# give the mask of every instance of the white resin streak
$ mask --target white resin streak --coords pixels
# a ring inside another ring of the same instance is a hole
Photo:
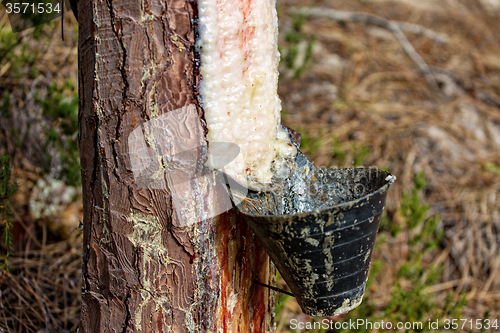
[[[200,72],[202,76],[200,91],[209,132],[207,138],[209,142],[231,142],[240,146],[240,153],[234,161],[223,168],[225,172],[240,183],[251,189],[260,191],[272,189],[279,180],[287,176],[291,158],[296,154],[296,150],[290,143],[288,135],[280,124],[281,103],[277,94],[279,53],[277,47],[278,24],[274,0],[198,0],[200,38],[197,45],[201,55],[201,63]],[[219,155],[224,152],[212,152]]]

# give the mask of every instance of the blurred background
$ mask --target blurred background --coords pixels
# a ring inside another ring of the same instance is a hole
[[[279,93],[282,99],[283,123],[302,134],[302,151],[319,166],[377,166],[398,176],[390,191],[378,236],[365,297],[361,306],[346,315],[328,319],[342,322],[352,319],[399,322],[437,320],[443,325],[445,318],[479,319],[500,320],[500,84],[500,0],[336,0],[332,1],[280,0],[278,4],[281,60]],[[17,33],[12,32],[4,7],[0,5],[0,213],[1,220],[0,332],[75,332],[79,322],[81,234],[82,207],[78,144],[77,23],[72,13],[64,15],[64,42],[61,37],[61,17],[45,25]],[[294,329],[290,324],[292,319],[311,323],[321,319],[304,316],[293,298],[279,293],[276,308],[276,332],[340,332],[344,330]],[[494,332],[500,329],[477,329],[467,324],[457,332]],[[279,288],[287,288],[282,280],[278,279]]]

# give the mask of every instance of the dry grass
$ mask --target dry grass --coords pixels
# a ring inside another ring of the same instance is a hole
[[[47,152],[45,128],[51,124],[43,116],[35,98],[46,95],[48,86],[54,82],[65,82],[70,76],[77,82],[76,32],[74,28],[76,23],[74,17],[69,14],[65,16],[65,41],[61,41],[60,24],[55,29],[45,26],[49,39],[34,40],[31,36],[33,29],[19,33],[23,44],[29,46],[28,53],[34,55],[39,52],[32,63],[24,63],[15,72],[13,68],[20,65],[15,63],[21,56],[20,47],[15,50],[15,57],[11,60],[3,58],[0,64],[0,96],[5,97],[4,92],[10,92],[10,117],[0,117],[0,155],[8,154],[12,157],[13,167],[13,180],[18,183],[19,189],[11,200],[14,225],[14,244],[15,256],[9,259],[10,272],[0,272],[0,332],[35,333],[76,332],[79,322],[81,295],[81,266],[82,238],[78,229],[74,226],[61,230],[60,225],[81,218],[81,203],[72,203],[59,215],[36,220],[31,216],[28,208],[33,189],[38,180],[44,176],[43,166]],[[7,23],[6,11],[0,10],[0,23]],[[37,79],[32,79],[30,73],[35,67],[38,72]]]
[[[405,32],[407,38],[432,71],[438,87],[432,88],[413,60],[409,58],[391,32],[382,28],[354,23],[339,23],[326,18],[306,19],[302,31],[305,36],[317,36],[312,51],[312,64],[300,79],[292,79],[284,67],[279,91],[286,114],[283,121],[290,127],[306,132],[319,143],[309,155],[320,166],[328,166],[339,162],[334,156],[334,136],[338,142],[337,149],[347,152],[344,163],[348,165],[355,159],[349,151],[352,143],[367,147],[370,152],[363,164],[387,168],[398,177],[389,194],[386,208],[395,224],[401,218],[398,212],[403,192],[411,190],[415,173],[423,170],[429,183],[423,197],[431,206],[431,214],[441,214],[439,227],[446,232],[440,248],[424,258],[426,264],[441,265],[444,269],[442,281],[429,287],[426,292],[441,304],[446,293],[466,292],[468,301],[462,318],[480,318],[489,310],[491,318],[500,318],[500,213],[499,205],[500,176],[494,166],[500,166],[500,34],[499,13],[485,7],[486,0],[446,0],[426,1],[394,0],[360,1],[337,0],[328,2],[321,2],[321,6],[348,11],[364,11],[392,20],[416,23],[448,36],[448,43],[442,44],[423,36]],[[36,246],[27,251],[18,251],[11,260],[12,274],[3,275],[0,280],[0,332],[46,332],[58,328],[74,331],[78,322],[80,294],[80,238],[72,238],[52,245]],[[387,306],[397,267],[407,256],[407,234],[401,233],[395,238],[390,238],[376,253],[374,259],[382,259],[386,264],[367,294],[380,310]],[[43,80],[51,81],[76,75],[75,48],[68,22],[65,43],[56,31],[43,58]],[[20,109],[32,107],[25,99],[38,83],[19,78],[0,76],[2,88],[16,87],[14,104]],[[320,6],[312,0],[279,1],[280,10],[281,38],[291,29],[289,7]],[[288,301],[278,322],[278,332],[286,332],[290,318],[307,319],[294,301]],[[35,154],[26,147],[2,146],[1,152],[17,153],[16,167],[34,173],[23,153]],[[17,209],[21,220],[28,220],[25,204],[20,201]],[[33,179],[22,191],[28,198]],[[7,140],[3,130],[0,138]]]
[[[0,332],[75,332],[79,323],[81,283],[81,269],[80,264],[82,249],[82,238],[75,235],[66,240],[45,246],[37,250],[16,252],[17,256],[9,260],[11,272],[0,275]]]
[[[500,176],[495,166],[500,166],[500,30],[497,24],[500,12],[486,10],[480,1],[346,1],[338,0],[316,5],[347,11],[364,11],[392,20],[416,23],[448,36],[448,43],[440,44],[424,36],[405,33],[415,49],[428,65],[438,85],[438,90],[432,88],[419,68],[404,52],[401,45],[389,30],[351,22],[339,23],[328,18],[306,18],[302,31],[306,38],[316,36],[312,56],[312,64],[300,79],[295,80],[285,73],[280,90],[286,114],[285,123],[290,127],[308,132],[312,138],[319,141],[311,156],[317,165],[327,166],[335,165],[333,137],[341,144],[336,148],[348,152],[352,143],[367,147],[370,152],[364,164],[387,168],[398,177],[389,194],[386,208],[394,223],[398,223],[398,208],[401,202],[401,194],[412,187],[415,174],[424,170],[428,183],[424,200],[431,205],[431,214],[441,214],[440,228],[446,231],[441,250],[425,260],[444,266],[444,280],[427,291],[440,302],[445,292],[467,292],[468,303],[463,313],[464,318],[481,318],[487,310],[496,319],[500,314],[500,202],[499,198]],[[406,241],[404,233],[382,245],[376,256],[387,262],[369,294],[381,310],[388,304],[398,262],[404,261]],[[285,8],[293,3],[282,1],[282,32],[292,28]],[[288,321],[301,313],[296,306],[285,308]],[[294,7],[316,6],[315,1],[293,1]],[[353,161],[347,155],[345,165]]]

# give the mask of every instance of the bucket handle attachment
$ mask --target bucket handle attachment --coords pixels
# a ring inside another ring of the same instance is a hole
[[[259,285],[275,291],[278,292],[294,297],[296,297],[290,292],[286,291],[279,288],[262,283],[261,282],[256,280],[255,283]]]

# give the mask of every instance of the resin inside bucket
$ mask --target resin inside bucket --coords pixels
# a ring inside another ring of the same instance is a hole
[[[271,192],[261,192],[247,191],[245,198],[238,207],[242,212],[250,215],[273,216],[299,214],[332,207],[343,203],[357,200],[378,190],[386,184],[391,184],[396,178],[391,175],[384,178],[380,178],[380,173],[386,172],[376,168],[364,168],[324,169],[315,166],[299,151],[294,163],[291,175],[283,184],[281,188]],[[245,192],[238,193],[235,186],[232,190],[232,194],[241,197]]]

